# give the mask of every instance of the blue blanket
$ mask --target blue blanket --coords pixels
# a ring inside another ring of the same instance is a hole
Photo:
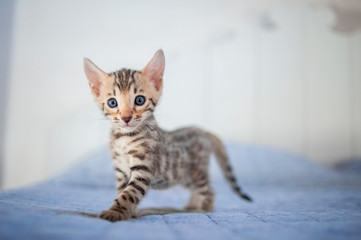
[[[361,176],[360,167],[345,168],[338,170],[327,169],[311,163],[306,159],[292,154],[259,147],[227,144],[227,148],[240,184],[254,199],[253,204],[243,201],[233,194],[213,159],[211,165],[212,181],[216,194],[215,213],[178,213],[166,215],[152,215],[133,220],[113,223],[99,219],[70,213],[74,211],[97,213],[109,207],[116,195],[110,155],[106,149],[90,156],[61,176],[38,185],[14,190],[0,192],[0,239],[68,239],[128,239],[173,239],[177,240],[188,239],[294,239],[361,239]],[[181,207],[186,203],[189,193],[177,187],[166,191],[151,190],[141,204],[140,208],[151,207]]]

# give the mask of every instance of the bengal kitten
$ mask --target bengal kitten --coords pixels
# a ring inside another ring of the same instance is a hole
[[[213,152],[228,182],[234,191],[242,198],[251,201],[250,197],[243,193],[237,184],[224,147],[222,143],[215,135],[196,128],[185,128],[170,132],[161,129],[157,124],[153,115],[154,111],[162,92],[165,63],[164,55],[162,50],[158,50],[142,71],[123,69],[107,74],[99,68],[89,59],[84,59],[84,69],[93,95],[101,110],[107,118],[111,120],[113,124],[111,132],[110,146],[116,178],[116,183],[118,194],[110,208],[100,213],[99,217],[111,221],[125,220],[136,216],[136,208],[150,188],[159,189],[165,189],[179,184],[191,191],[191,197],[185,209],[189,211],[200,212],[208,212],[213,211],[214,201],[214,193],[210,184],[208,169],[210,156]]]

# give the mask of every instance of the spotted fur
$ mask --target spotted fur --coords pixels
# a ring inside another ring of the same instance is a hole
[[[102,212],[98,217],[111,221],[125,220],[136,216],[136,207],[150,188],[157,189],[165,189],[177,185],[181,185],[191,191],[191,197],[185,208],[190,211],[201,212],[213,211],[214,201],[214,193],[210,184],[208,170],[210,155],[214,154],[228,182],[236,194],[245,199],[251,201],[250,197],[243,193],[237,184],[224,147],[222,143],[215,135],[196,128],[185,128],[170,132],[162,130],[157,124],[153,115],[162,91],[164,67],[165,63],[163,53],[160,49],[142,71],[136,71],[128,69],[124,69],[108,74],[104,72],[88,59],[84,60],[85,72],[96,101],[104,115],[113,122],[110,140],[110,148],[112,155],[118,194],[110,209]],[[142,106],[137,106],[134,102],[134,98],[140,95],[144,96],[146,100]],[[118,106],[114,108],[109,107],[107,102],[110,97],[117,100]]]

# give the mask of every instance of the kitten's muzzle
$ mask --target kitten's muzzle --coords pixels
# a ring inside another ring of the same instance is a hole
[[[125,123],[129,123],[131,121],[132,117],[133,116],[122,116],[121,118]]]

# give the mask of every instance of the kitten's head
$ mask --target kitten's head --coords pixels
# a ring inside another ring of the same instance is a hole
[[[92,92],[96,101],[107,118],[111,120],[115,126],[120,128],[127,132],[133,132],[141,123],[152,115],[155,107],[161,95],[163,83],[163,76],[165,64],[165,58],[162,50],[158,50],[148,64],[144,67],[142,71],[137,71],[128,69],[124,69],[108,74],[99,68],[90,60],[86,58],[84,60],[84,70]]]

